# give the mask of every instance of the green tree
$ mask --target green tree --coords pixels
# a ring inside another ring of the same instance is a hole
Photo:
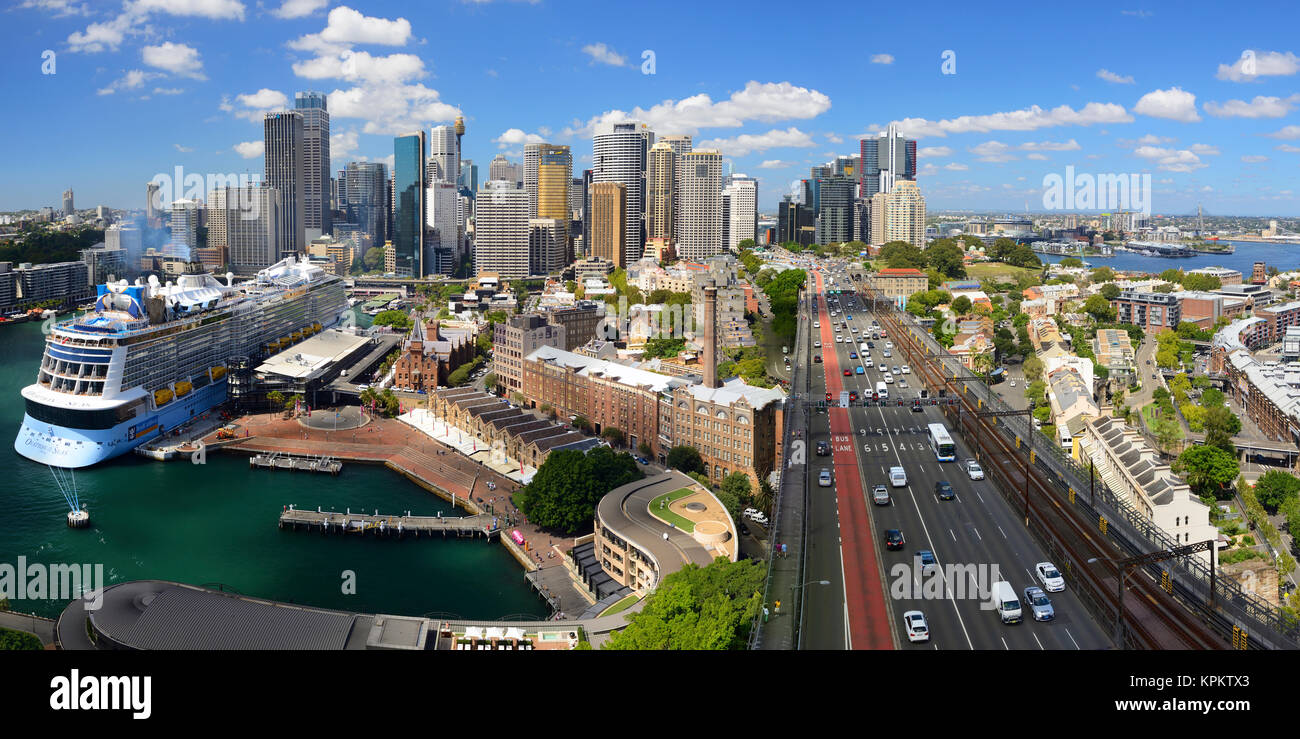
[[[967,296],[963,295],[953,300],[951,307],[954,313],[959,317],[967,315],[972,310],[972,302]]]
[[[1084,266],[1082,260],[1076,257],[1065,257],[1059,261],[1060,267],[1069,268],[1080,268]]]
[[[1120,296],[1121,290],[1114,282],[1108,282],[1102,286],[1099,294],[1108,301],[1116,300]]]
[[[628,626],[622,630],[613,632],[603,649],[618,650],[738,650],[746,648],[750,630],[762,607],[762,586],[766,571],[746,558],[733,563],[719,556],[713,563],[703,569],[693,563],[663,578],[654,592],[647,596],[641,611],[627,615]]]
[[[585,433],[590,433],[593,429],[591,422],[583,416],[579,415],[574,418],[571,423],[573,427]]]
[[[1025,358],[1022,367],[1025,378],[1031,382],[1042,379],[1044,366],[1041,360],[1036,355],[1032,354]]]
[[[1300,480],[1293,475],[1280,470],[1269,470],[1256,481],[1255,488],[1255,494],[1260,503],[1271,513],[1277,513],[1279,509],[1300,499]]]
[[[1224,494],[1225,490],[1239,475],[1239,465],[1235,456],[1220,448],[1206,445],[1192,445],[1183,451],[1174,464],[1174,471],[1183,475],[1195,494],[1204,497],[1212,496],[1217,499]],[[1231,490],[1226,490],[1230,496]]]
[[[687,473],[692,472],[705,473],[706,469],[701,456],[695,447],[686,445],[680,445],[671,448],[667,456],[666,463],[668,467]]]
[[[383,267],[385,262],[385,255],[383,247],[372,247],[366,251],[363,257],[364,264],[367,271],[374,271]]]
[[[1236,450],[1232,439],[1242,428],[1241,420],[1230,409],[1221,403],[1214,405],[1206,404],[1203,395],[1202,404],[1204,411],[1202,423],[1206,435],[1205,444],[1219,448],[1235,456]]]
[[[515,497],[520,510],[533,524],[571,534],[590,528],[594,517],[595,506],[610,490],[645,477],[628,453],[617,453],[602,445],[586,453],[573,450],[559,450],[551,452],[530,483],[522,488]]]
[[[1111,306],[1109,301],[1101,295],[1092,295],[1084,302],[1084,311],[1092,316],[1096,321],[1101,322],[1114,321],[1116,314],[1116,310]]]
[[[0,628],[0,651],[34,651],[43,649],[40,639],[34,635],[26,632],[5,628]]]
[[[285,406],[285,395],[279,391],[272,391],[267,394],[267,399],[273,410],[282,410]]]
[[[497,374],[493,372],[489,372],[484,378],[484,387],[490,389],[495,387],[498,383],[498,378]]]
[[[742,504],[748,501],[752,494],[752,486],[748,475],[741,472],[732,472],[724,478],[717,494],[719,499],[727,509],[734,520],[740,513]]]
[[[966,274],[964,259],[964,249],[951,239],[937,239],[929,244],[922,254],[926,263],[950,279],[964,278]]]
[[[372,325],[379,326],[388,326],[399,332],[406,332],[412,330],[413,324],[408,313],[401,310],[385,310],[376,315],[372,321]]]
[[[624,446],[626,439],[625,433],[617,427],[610,426],[602,429],[601,436],[616,447],[620,447]]]
[[[911,268],[924,269],[927,265],[926,257],[920,249],[905,241],[893,241],[882,246],[877,257],[890,268]]]

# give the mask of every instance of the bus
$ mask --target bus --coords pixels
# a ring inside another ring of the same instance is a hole
[[[928,426],[929,443],[939,462],[948,462],[955,461],[955,445],[945,426],[941,423],[933,423]]]

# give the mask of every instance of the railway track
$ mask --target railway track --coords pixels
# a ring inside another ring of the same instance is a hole
[[[1027,526],[1047,545],[1048,550],[1060,553],[1065,571],[1082,587],[1080,595],[1100,622],[1114,626],[1120,598],[1118,586],[1121,575],[1117,561],[1125,556],[1100,532],[1100,521],[1087,520],[1072,504],[1069,493],[1050,483],[1031,461],[1031,444],[1011,441],[997,428],[998,420],[979,415],[981,401],[972,397],[964,382],[946,377],[939,361],[889,309],[875,312],[932,392],[942,389],[959,397],[960,405],[944,407],[946,413],[999,483],[998,488],[1010,503],[1023,507]],[[1227,639],[1201,620],[1202,616],[1187,609],[1162,588],[1144,569],[1127,574],[1120,648],[1163,649],[1227,649]],[[1013,491],[1020,491],[1020,501]]]

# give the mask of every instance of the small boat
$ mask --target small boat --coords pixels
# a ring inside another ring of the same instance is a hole
[[[170,402],[174,397],[171,389],[167,388],[163,388],[154,391],[153,395],[154,395],[155,406],[160,407]]]
[[[188,381],[177,381],[175,384],[175,393],[176,397],[181,397],[188,394],[192,389],[192,383]]]
[[[210,368],[209,373],[212,380],[215,381],[221,379],[226,373],[226,367],[222,366],[217,366]]]

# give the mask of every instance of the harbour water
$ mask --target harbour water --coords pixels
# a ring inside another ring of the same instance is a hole
[[[516,613],[542,619],[550,611],[524,579],[523,570],[500,544],[479,538],[401,539],[311,534],[276,528],[282,506],[292,503],[301,508],[392,513],[463,515],[448,504],[385,468],[349,463],[338,477],[251,469],[244,454],[209,453],[206,466],[177,461],[156,462],[131,454],[76,473],[79,496],[91,513],[92,527],[76,531],[66,527],[67,506],[48,468],[19,456],[11,447],[24,413],[19,389],[33,381],[43,348],[40,322],[0,326],[0,441],[0,562],[17,568],[19,555],[29,563],[102,564],[108,583],[137,579],[165,579],[197,584],[220,584],[246,595],[354,611],[414,615],[436,613],[491,620]],[[11,602],[12,609],[57,617],[67,600],[27,600]],[[348,572],[356,594],[343,593]]]
[[[1158,273],[1171,268],[1177,268],[1185,271],[1210,266],[1219,266],[1240,271],[1247,282],[1250,278],[1254,262],[1261,261],[1282,271],[1300,269],[1300,244],[1279,244],[1244,241],[1230,241],[1235,247],[1235,253],[1219,255],[1199,254],[1191,257],[1175,258],[1151,257],[1133,253],[1119,252],[1112,257],[1084,257],[1093,267],[1108,266],[1117,271],[1140,271]],[[1054,263],[1065,257],[1056,255],[1038,254],[1039,259]]]

